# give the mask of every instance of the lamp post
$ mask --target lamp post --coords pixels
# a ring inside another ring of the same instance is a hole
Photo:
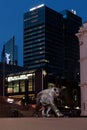
[[[4,91],[6,90],[4,90],[5,88],[4,89],[5,83],[5,46],[3,46],[2,57],[2,65],[3,77],[3,97],[5,95]]]
[[[42,91],[44,88],[44,78],[46,75],[47,74],[45,70],[42,69]]]

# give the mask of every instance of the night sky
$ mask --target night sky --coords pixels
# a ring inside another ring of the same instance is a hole
[[[1,56],[1,52],[3,44],[9,40],[14,34],[16,42],[15,41],[18,46],[19,56],[19,65],[23,65],[23,34],[23,14],[29,10],[29,9],[38,5],[42,4],[42,3],[55,10],[59,12],[66,9],[71,10],[72,10],[72,9],[76,11],[78,16],[82,17],[82,21],[85,22],[87,21],[87,0],[0,0],[0,54]]]

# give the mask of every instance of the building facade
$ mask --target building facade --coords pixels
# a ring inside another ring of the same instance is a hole
[[[42,71],[40,70],[36,71],[32,71],[26,70],[27,71],[22,71],[14,73],[7,75],[6,74],[5,83],[6,81],[5,88],[5,95],[13,98],[17,98],[21,100],[22,102],[22,99],[25,99],[25,102],[28,103],[35,103],[36,94],[40,91],[43,90],[43,85],[47,83],[46,82],[45,77],[42,75]]]
[[[8,88],[7,81],[8,80],[5,80],[7,75],[14,74],[15,73],[19,73],[20,71],[20,73],[24,71],[28,70],[28,69],[20,66],[8,64],[1,62],[0,63],[0,96],[4,96],[8,94],[7,93],[6,89]]]
[[[15,37],[14,36],[8,40],[3,46],[2,53],[1,58],[2,56],[1,60],[2,58],[2,62],[4,62],[8,64],[14,65],[18,65],[18,47],[19,46],[15,45]]]
[[[80,80],[81,78],[80,82],[81,96],[81,115],[83,116],[87,116],[87,68],[86,70],[87,66],[87,22],[85,22],[82,27],[81,26],[77,34],[75,35],[77,36],[79,40],[80,50],[80,69],[81,75]]]
[[[31,9],[26,13],[24,15],[24,59],[24,66],[28,67],[30,69],[44,69],[49,73],[59,74],[63,72],[64,66],[63,62],[64,58],[64,49],[63,44],[64,46],[63,39],[63,19],[62,15],[55,11],[49,8],[42,4],[42,5],[36,7]]]
[[[80,79],[80,65],[79,60],[80,58],[79,43],[78,39],[75,34],[77,33],[79,29],[82,25],[82,18],[75,14],[77,13],[74,11],[73,11],[64,10],[60,12],[63,16],[63,28],[64,44],[64,76],[65,80],[68,93],[68,99],[69,97],[72,101],[72,104],[76,106],[79,104],[80,106],[80,89],[79,85]]]
[[[69,71],[67,70],[72,69],[72,70],[75,75],[75,72],[79,72],[79,60],[80,56],[79,47],[79,42],[76,36],[75,35],[78,31],[79,29],[82,25],[82,21],[81,17],[77,16],[74,12],[66,10],[65,10],[61,12],[60,12],[63,16],[63,23],[64,21],[63,25],[63,29],[64,33],[63,31],[64,35],[63,34],[64,38],[64,51],[65,49],[64,53],[65,51],[64,55],[65,59],[64,57],[65,64],[64,69],[65,70]]]

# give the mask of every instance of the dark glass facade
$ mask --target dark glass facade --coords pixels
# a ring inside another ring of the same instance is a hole
[[[4,62],[8,64],[14,65],[18,65],[18,47],[19,46],[15,45],[15,37],[14,36],[8,40],[3,46],[2,54],[1,58],[2,56],[2,62]]]
[[[43,5],[42,7],[38,8],[38,7],[35,9],[28,12],[24,14],[24,59],[24,66],[28,67],[30,69],[44,69],[49,73],[59,74],[63,72],[64,66],[64,53],[63,32],[63,16],[57,12]]]
[[[82,21],[81,17],[80,17],[75,14],[73,13],[75,12],[71,12],[67,10],[62,11],[61,13],[63,16],[64,22],[63,27],[64,33],[63,31],[64,35],[64,43],[65,57],[64,55],[65,59],[65,70],[72,69],[73,73],[78,72],[79,68],[79,61],[80,57],[79,48],[79,43],[78,39],[75,35],[78,31],[80,26],[82,25]]]
[[[79,61],[80,57],[79,48],[79,43],[78,39],[75,35],[78,31],[80,27],[81,25],[82,27],[82,21],[81,17],[77,16],[74,12],[66,10],[62,11],[61,13],[63,16],[64,21],[63,26],[64,42],[64,51],[65,49],[64,56],[64,72],[65,82],[67,89],[67,94],[66,99],[69,103],[71,101],[71,104],[73,104],[73,106],[78,106],[80,103],[80,89],[79,85],[80,81],[80,65]],[[70,101],[69,100],[70,98]]]

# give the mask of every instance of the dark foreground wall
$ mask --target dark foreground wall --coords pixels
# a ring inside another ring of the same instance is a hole
[[[0,118],[0,130],[87,130],[87,118]]]

